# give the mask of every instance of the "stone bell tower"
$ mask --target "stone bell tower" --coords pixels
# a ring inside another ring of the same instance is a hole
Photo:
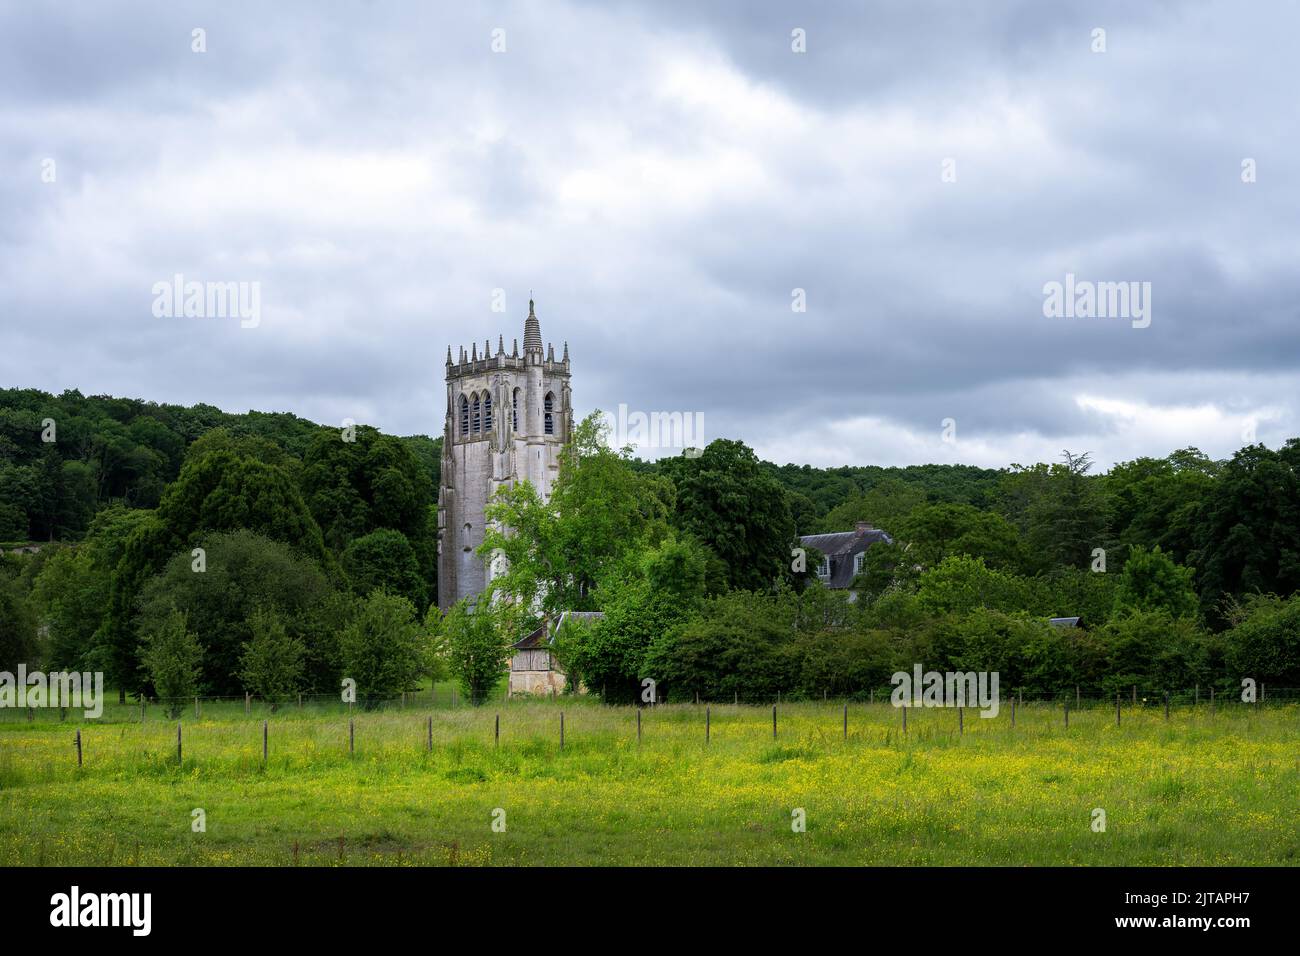
[[[540,325],[530,298],[521,356],[516,338],[510,355],[505,352],[501,335],[494,355],[487,340],[481,356],[475,343],[468,354],[462,346],[455,363],[449,346],[446,361],[446,403],[438,513],[438,605],[443,611],[462,598],[475,596],[484,590],[492,572],[475,550],[484,541],[485,506],[500,487],[528,480],[545,500],[549,496],[559,470],[560,453],[573,431],[568,343],[557,362],[552,345],[544,349]]]

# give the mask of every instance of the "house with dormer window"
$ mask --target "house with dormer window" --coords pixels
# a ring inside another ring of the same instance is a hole
[[[800,542],[804,547],[813,548],[822,553],[823,558],[819,567],[815,569],[816,576],[826,587],[834,589],[846,589],[863,568],[866,552],[871,545],[878,542],[893,543],[893,539],[886,531],[874,528],[868,521],[857,522],[854,531],[800,536]]]

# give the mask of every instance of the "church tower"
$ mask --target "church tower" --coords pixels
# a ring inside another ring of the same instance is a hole
[[[573,430],[568,346],[564,344],[563,357],[557,362],[552,345],[545,348],[531,298],[520,356],[517,339],[507,356],[501,336],[494,355],[487,340],[480,356],[474,343],[468,355],[462,346],[454,363],[449,347],[446,360],[446,405],[438,511],[438,605],[443,611],[462,598],[475,596],[486,588],[490,570],[475,551],[484,540],[485,506],[500,487],[528,479],[546,500],[558,474],[561,447],[570,439]]]

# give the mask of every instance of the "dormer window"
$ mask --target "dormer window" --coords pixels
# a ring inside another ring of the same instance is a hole
[[[831,565],[829,556],[824,556],[816,572],[818,578],[824,582],[829,582],[831,575]]]
[[[864,562],[866,551],[854,554],[854,574],[855,576],[862,573],[864,565]]]

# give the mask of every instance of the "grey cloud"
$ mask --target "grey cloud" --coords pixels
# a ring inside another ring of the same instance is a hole
[[[742,438],[763,453],[821,464],[979,459],[982,464],[1056,455],[1064,441],[1089,444],[1103,461],[1185,445],[1195,408],[1214,405],[1223,415],[1203,418],[1206,451],[1230,453],[1238,416],[1272,413],[1260,436],[1273,443],[1300,430],[1294,178],[1287,175],[1297,133],[1290,122],[1296,11],[1283,4],[1043,4],[513,3],[439,7],[377,1],[320,8],[305,4],[80,4],[0,10],[0,310],[6,328],[0,379],[9,384],[296,412],[331,422],[348,415],[400,433],[440,433],[445,348],[519,337],[531,289],[549,341],[571,344],[578,408],[704,411],[711,434]],[[265,316],[260,329],[151,318],[148,288],[179,271],[194,279],[262,281]],[[1072,272],[1082,279],[1152,281],[1153,325],[1043,318],[1042,285]],[[1141,420],[1079,404],[1081,395],[1142,406]],[[937,447],[940,419],[952,416],[972,445]],[[791,27],[808,29],[809,53],[789,52]],[[208,29],[208,54],[189,52],[191,27]],[[1108,53],[1087,52],[1093,26],[1108,30]],[[506,28],[509,53],[489,53],[489,30]],[[58,184],[39,182],[43,156],[58,159]],[[1258,159],[1259,182],[1241,183],[1240,161]],[[939,161],[956,158],[958,182],[940,183]],[[794,287],[807,290],[808,312],[790,311]],[[494,288],[507,290],[508,313],[490,311]]]

